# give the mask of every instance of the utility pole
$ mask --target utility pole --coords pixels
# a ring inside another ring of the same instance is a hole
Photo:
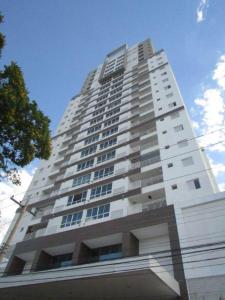
[[[0,249],[0,260],[1,262],[4,257],[5,253],[9,246],[11,240],[23,215],[26,211],[33,215],[34,216],[36,216],[35,212],[34,214],[30,209],[28,211],[27,206],[28,205],[22,205],[20,201],[17,201],[14,197],[14,195],[13,194],[10,198],[13,202],[20,206],[21,209],[18,216],[16,215],[15,217],[16,219],[12,229],[11,229],[9,234],[5,241],[1,244]]]

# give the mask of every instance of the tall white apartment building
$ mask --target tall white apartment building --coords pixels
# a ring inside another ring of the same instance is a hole
[[[204,151],[200,149],[193,132],[187,112],[171,68],[163,50],[155,52],[150,41],[146,40],[129,48],[124,45],[106,55],[104,62],[88,74],[80,93],[71,99],[59,124],[56,134],[53,138],[53,150],[50,159],[41,163],[24,198],[25,212],[19,208],[4,241],[8,247],[8,261],[0,282],[1,299],[37,299],[207,299],[212,298],[201,298],[205,289],[205,283],[212,284],[211,277],[224,281],[225,270],[218,267],[212,271],[212,266],[205,265],[209,260],[215,246],[208,220],[199,222],[201,214],[211,214],[211,206],[224,206],[224,194],[218,194],[217,187]],[[215,227],[224,226],[224,218],[213,220]],[[201,252],[211,240],[211,251]],[[194,265],[195,253],[199,261],[197,267]],[[205,260],[199,258],[200,253]]]

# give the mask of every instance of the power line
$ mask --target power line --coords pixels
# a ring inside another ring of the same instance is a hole
[[[92,269],[96,267],[99,268],[99,265],[91,265],[91,262],[90,264],[80,267],[74,266],[66,269],[52,269],[41,271],[31,272],[25,275],[32,276],[32,274],[35,274],[51,273],[58,272],[56,273],[68,271],[72,269],[74,270],[74,267],[76,267],[75,271],[79,270],[87,269],[85,268]],[[174,266],[178,265],[183,266],[183,264],[188,264],[199,263],[208,261],[212,261],[216,260],[225,259],[225,255],[220,257],[209,258],[194,260],[186,261],[185,263],[179,262],[173,263],[175,264],[170,264],[154,265],[150,264],[151,269],[152,268],[159,268],[167,266]],[[130,265],[131,260],[124,262],[120,262],[119,264],[128,264],[129,266],[129,272],[133,271],[148,270],[149,270],[149,267],[130,268],[131,264]],[[62,276],[58,276],[43,278],[43,280],[60,279],[70,278],[74,276],[72,275],[66,275]],[[203,268],[210,267],[213,265],[205,265],[201,266],[193,266],[190,268],[186,267],[184,270],[192,269],[198,269]],[[101,271],[101,276],[106,275],[118,273],[118,271],[111,270],[113,271]],[[88,277],[89,280],[89,276],[93,276],[98,274],[93,272],[91,273],[85,273],[84,277],[82,278],[84,279]],[[32,281],[32,282],[41,280],[40,278],[34,279],[36,278],[26,278],[26,282]],[[4,283],[15,283],[24,282],[24,280],[17,280],[13,281],[4,281]],[[168,273],[168,271],[166,270],[158,271],[154,270],[156,274],[164,273]],[[108,267],[110,265],[114,265],[112,266],[118,265],[118,263],[114,262],[114,263],[105,265]],[[221,264],[222,263],[216,264],[214,262],[213,266],[220,265],[218,266],[225,265],[225,263]],[[148,258],[141,259],[148,262],[152,259],[148,257]],[[132,276],[132,274],[129,274],[125,276]],[[138,260],[139,265],[140,264],[140,260]],[[137,260],[133,260],[134,263]],[[120,278],[122,274],[118,276]],[[183,270],[183,268],[179,269]],[[81,279],[80,277],[79,280]]]
[[[152,217],[152,220],[158,220],[160,218],[161,221],[165,219],[165,221],[168,221],[168,218],[169,217],[169,219],[172,219],[177,220],[177,218],[175,217],[167,216],[163,217],[159,216],[154,216],[156,217]],[[209,219],[213,219],[224,216],[224,214],[219,214],[221,215],[212,216],[208,216],[204,218],[197,218],[199,219],[195,221],[199,221],[207,219],[207,220]],[[178,222],[175,224],[171,224],[169,225],[170,227],[175,226],[176,228],[178,224],[184,224],[189,223],[194,221],[192,220],[190,221],[182,222]],[[193,214],[186,217],[190,218],[196,216],[200,215],[197,213],[198,214]],[[180,241],[188,239],[192,239],[190,238],[180,238]],[[3,223],[2,226],[3,226],[10,223],[11,222],[6,222],[8,223]],[[216,211],[214,211],[210,213],[216,212],[219,210],[214,210]],[[221,212],[221,209],[220,210]]]
[[[188,256],[195,254],[199,255],[199,253],[203,253],[205,252],[207,253],[211,251],[215,251],[224,250],[225,248],[224,243],[225,245],[225,240],[222,240],[222,241],[207,243],[189,246],[183,247],[179,247],[174,249],[170,249],[152,252],[146,253],[139,255],[139,257],[144,257],[144,258],[140,260],[146,260],[145,256],[148,255],[152,255],[154,259],[158,259],[176,257],[180,257],[186,255],[190,255]],[[123,262],[114,261],[113,263],[106,265],[115,265],[123,263]],[[218,246],[217,248],[204,249],[204,248],[209,247],[215,247]],[[89,268],[89,265],[81,267],[82,268]],[[124,250],[128,250],[131,248],[124,248]],[[82,256],[80,257],[86,258],[86,256]],[[166,256],[162,256],[163,254],[164,255],[167,254]],[[189,251],[185,253],[184,251]],[[175,252],[173,253],[171,255],[171,252]],[[160,255],[160,256],[156,256],[154,255]],[[148,248],[150,247],[145,247]]]
[[[171,220],[178,220],[180,216],[183,217],[183,214],[179,212],[176,212],[176,216],[170,216],[170,215],[162,217],[163,216],[156,216],[152,217],[152,220],[160,218],[160,220],[168,220],[168,218]],[[225,210],[225,209],[221,209],[212,210],[217,206],[213,206],[213,207],[206,208],[202,208],[201,212],[203,211],[207,211],[205,212],[206,214],[209,210],[210,213],[215,213],[219,211],[220,212]],[[212,216],[208,216],[205,218],[199,218],[195,221],[198,221],[206,219],[212,219],[217,217],[224,216],[224,214],[219,214],[221,215]],[[195,216],[199,216],[199,213],[193,213],[191,214],[185,215],[185,218],[191,218]],[[193,222],[193,220],[191,221],[181,222],[177,222],[175,225],[171,224],[169,225],[171,226],[175,226],[179,224],[184,224],[188,223]],[[3,226],[11,223],[11,221],[0,224]],[[154,211],[153,209],[152,211]]]
[[[207,145],[207,146],[202,147],[192,150],[185,152],[184,153],[175,155],[167,158],[161,159],[157,162],[160,162],[171,159],[191,153],[196,151],[200,151],[206,148],[214,146],[221,143],[225,143],[225,141],[219,141],[219,142]],[[29,192],[40,189],[41,188],[49,186],[47,185],[42,185],[44,186],[40,186],[29,190]],[[26,192],[29,188],[28,189],[19,193],[15,194],[15,196],[17,196]],[[8,198],[0,199],[0,201],[4,201],[10,198],[11,197],[6,197]],[[166,149],[164,148],[158,148],[164,150]],[[205,135],[201,135],[201,137],[203,136]],[[193,139],[197,138],[195,137],[196,138],[191,138]],[[61,191],[64,190],[63,188]],[[186,139],[187,141],[189,140],[187,139]],[[174,144],[170,145],[173,146],[173,145]],[[175,143],[174,145],[176,145]]]

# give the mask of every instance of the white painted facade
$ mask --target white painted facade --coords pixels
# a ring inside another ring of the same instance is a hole
[[[173,73],[164,50],[155,53],[142,63],[138,62],[138,44],[130,48],[124,48],[107,57],[104,64],[99,65],[95,71],[89,75],[90,79],[88,90],[92,92],[90,97],[84,92],[73,98],[68,105],[56,131],[56,136],[52,139],[53,149],[50,160],[41,162],[39,167],[24,198],[23,203],[28,203],[36,213],[35,217],[27,212],[24,214],[15,234],[9,242],[11,247],[27,238],[27,229],[33,225],[39,224],[44,216],[53,214],[46,227],[36,231],[34,237],[46,236],[87,226],[100,223],[168,205],[174,205],[181,248],[198,245],[200,241],[199,237],[205,235],[200,244],[218,241],[213,234],[224,227],[224,218],[211,218],[211,210],[215,206],[215,212],[223,208],[225,195],[220,194],[203,149],[199,149],[198,142],[195,136],[182,98]],[[170,244],[167,230],[159,227],[154,235],[154,230],[133,232],[139,239],[139,255],[146,255],[153,252],[170,250]],[[197,278],[220,276],[225,275],[225,261],[221,259],[221,266],[213,266],[191,269],[189,263],[185,263],[186,256],[183,256],[185,273],[188,283]],[[105,217],[88,220],[87,212],[90,207],[97,207],[103,199],[109,199],[110,207],[109,214]],[[124,78],[109,84],[104,90],[99,81],[100,77],[110,75],[110,70],[115,71],[120,64],[125,65]],[[71,208],[75,209],[81,207],[82,217],[80,222],[71,226],[62,227],[63,216],[71,213]],[[110,193],[96,197],[91,196],[93,187],[105,185],[105,179],[108,184],[112,184]],[[86,199],[68,206],[68,197],[81,191],[86,191]],[[157,261],[173,276],[172,257],[164,258],[157,257]],[[108,166],[113,166],[113,172],[105,177],[95,179],[95,171]],[[90,175],[88,182],[74,186],[74,178]],[[110,159],[100,162],[98,157],[111,151],[115,152]],[[89,167],[78,170],[80,162],[93,160]],[[82,156],[82,150],[92,146],[96,147],[93,152]],[[104,136],[106,130],[118,125],[114,133]],[[112,138],[116,138],[115,142],[110,145],[100,145]],[[88,130],[100,124],[101,128],[89,134]],[[132,75],[135,69],[139,77],[135,84]],[[115,122],[106,127],[106,122],[114,118],[118,118]],[[133,190],[141,188],[141,194],[131,194]],[[89,143],[86,139],[99,135],[94,141]],[[133,161],[137,152],[142,159]],[[121,91],[121,96],[110,101],[111,97],[118,95]],[[31,265],[32,253],[30,255],[31,260],[27,260],[27,265]],[[197,217],[204,213],[204,220]],[[131,172],[140,167],[140,172]],[[118,195],[118,199],[114,200],[110,199]],[[53,216],[60,211],[61,215]],[[95,115],[101,108],[103,111]],[[211,254],[203,254],[208,258]],[[194,219],[188,220],[194,214]],[[101,102],[98,97],[103,97]],[[92,123],[95,118],[97,123]],[[103,92],[108,89],[107,93]]]

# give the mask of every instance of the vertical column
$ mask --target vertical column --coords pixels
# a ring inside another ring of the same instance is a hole
[[[92,255],[91,254],[91,249],[86,245],[83,242],[79,241],[80,242],[76,242],[76,243],[73,255],[72,262],[75,265],[84,264],[88,262]]]
[[[49,269],[51,268],[53,261],[53,257],[44,251],[42,250],[38,250],[35,255],[32,265],[31,270],[34,271]]]
[[[25,261],[16,256],[11,256],[11,257],[6,267],[4,274],[7,275],[17,275],[22,273],[25,265],[26,263]]]
[[[181,254],[180,245],[177,227],[176,221],[176,217],[174,212],[174,208],[172,206],[172,210],[168,210],[168,230],[170,243],[172,258],[174,274],[175,279],[179,282],[181,293],[182,299],[187,300],[189,299],[188,294],[185,276],[183,266],[182,256]]]
[[[139,240],[130,232],[123,232],[122,239],[122,249],[123,257],[137,256],[139,253]]]

